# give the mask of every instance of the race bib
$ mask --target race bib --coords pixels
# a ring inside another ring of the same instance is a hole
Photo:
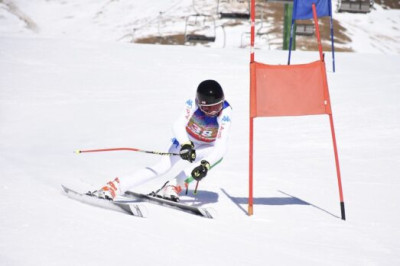
[[[216,117],[208,117],[203,114],[200,110],[197,110],[192,116],[189,120],[187,125],[186,130],[192,137],[198,140],[205,142],[213,142],[217,138],[219,125]]]

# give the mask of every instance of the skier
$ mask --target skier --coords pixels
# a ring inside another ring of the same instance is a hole
[[[170,171],[178,172],[177,176],[163,185],[160,189],[151,193],[154,196],[161,197],[168,200],[179,201],[179,195],[183,188],[185,179],[190,175],[197,181],[202,180],[207,174],[209,169],[220,161],[224,155],[226,150],[231,121],[231,115],[232,109],[229,104],[225,99],[223,89],[217,81],[213,80],[206,80],[201,82],[198,86],[195,100],[191,99],[186,101],[184,109],[182,113],[173,126],[174,137],[168,151],[172,153],[179,153],[181,156],[165,156],[155,165],[141,169],[134,173],[133,176],[122,178],[116,178],[108,183],[100,189],[89,193],[100,198],[113,199],[118,195],[122,195],[126,191],[134,188],[159,177]]]

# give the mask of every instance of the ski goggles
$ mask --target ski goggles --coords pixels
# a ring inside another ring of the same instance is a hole
[[[223,107],[224,100],[221,101],[217,103],[211,104],[202,104],[198,103],[198,105],[201,111],[202,111],[208,116],[217,116],[221,111]]]

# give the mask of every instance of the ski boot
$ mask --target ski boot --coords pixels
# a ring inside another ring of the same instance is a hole
[[[120,182],[118,177],[117,176],[114,180],[109,182],[103,187],[100,190],[96,190],[92,192],[90,190],[87,194],[87,195],[109,200],[113,200],[120,192],[120,185],[119,187]]]
[[[161,198],[172,201],[177,202],[179,202],[179,195],[182,190],[181,186],[177,185],[177,186],[172,185],[168,185],[168,181],[163,187],[155,192],[151,192],[149,195]]]

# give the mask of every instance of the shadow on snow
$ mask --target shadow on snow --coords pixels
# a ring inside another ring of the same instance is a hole
[[[279,190],[277,191],[287,196],[285,197],[265,197],[253,198],[253,205],[271,205],[275,206],[280,205],[306,205],[311,206],[336,218],[340,218],[340,217],[324,209],[313,204]],[[240,204],[248,204],[248,197],[234,197],[230,195],[227,191],[221,188],[221,191],[234,203],[235,203],[238,208],[246,214],[248,214],[247,210],[245,210]]]
[[[218,202],[219,195],[215,192],[210,191],[200,190],[195,195],[193,190],[189,190],[187,195],[183,194],[184,195],[180,197],[180,203],[191,204],[189,205],[196,206],[200,206],[211,203],[215,203]]]

